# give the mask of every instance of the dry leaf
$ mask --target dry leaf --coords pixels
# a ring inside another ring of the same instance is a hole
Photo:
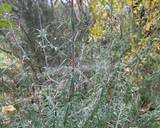
[[[9,106],[3,106],[2,109],[2,113],[5,115],[12,115],[16,112],[16,108],[12,105],[7,105]]]
[[[81,1],[79,0],[73,0],[73,4],[74,4],[73,6],[76,16],[77,19],[80,23],[81,19],[81,11],[80,13],[81,9],[80,11]]]
[[[151,21],[150,23],[146,24],[145,29],[146,31],[150,31],[152,26],[152,25]]]
[[[128,67],[123,70],[128,73],[129,72],[132,70]]]
[[[1,122],[5,125],[9,125],[11,122],[12,121],[8,118],[2,121],[4,122]]]
[[[143,106],[142,107],[139,111],[141,114],[142,112],[142,114],[147,112],[150,111],[154,110],[155,108],[154,104],[151,102],[147,104],[146,104]]]

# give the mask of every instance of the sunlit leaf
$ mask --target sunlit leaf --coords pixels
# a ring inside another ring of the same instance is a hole
[[[12,29],[16,29],[16,26],[12,24],[13,23],[7,20],[0,20],[0,27],[8,28],[9,30],[9,28]]]

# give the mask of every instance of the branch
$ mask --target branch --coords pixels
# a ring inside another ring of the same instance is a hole
[[[4,49],[0,47],[0,51],[1,51],[8,54],[12,55],[12,52]]]
[[[73,67],[71,66],[64,66],[60,67],[51,67],[45,68],[44,74],[45,73],[47,73],[49,75],[55,74],[62,75],[66,73],[64,72],[72,72]],[[94,66],[90,65],[82,65],[81,68],[75,67],[73,68],[75,68],[75,72],[90,72],[95,71],[95,70]]]

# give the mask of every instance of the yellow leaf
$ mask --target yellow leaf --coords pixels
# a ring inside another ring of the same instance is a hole
[[[150,31],[152,26],[152,23],[150,22],[145,25],[145,29],[146,31]]]
[[[12,115],[16,112],[16,108],[12,105],[7,105],[9,106],[3,106],[2,109],[2,113],[5,115]]]
[[[103,29],[100,25],[99,23],[96,23],[93,27],[91,31],[92,37],[93,35],[96,39],[97,38],[101,37],[103,33]]]
[[[133,2],[131,1],[133,0],[127,0],[128,5],[131,6]]]

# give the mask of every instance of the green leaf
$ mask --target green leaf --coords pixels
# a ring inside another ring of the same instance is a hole
[[[2,3],[4,4],[0,5],[0,16],[1,16],[5,13],[10,13],[12,10],[12,6],[11,5],[7,3]]]
[[[8,28],[12,29],[16,29],[16,26],[12,24],[13,23],[7,20],[0,20],[0,27]]]

